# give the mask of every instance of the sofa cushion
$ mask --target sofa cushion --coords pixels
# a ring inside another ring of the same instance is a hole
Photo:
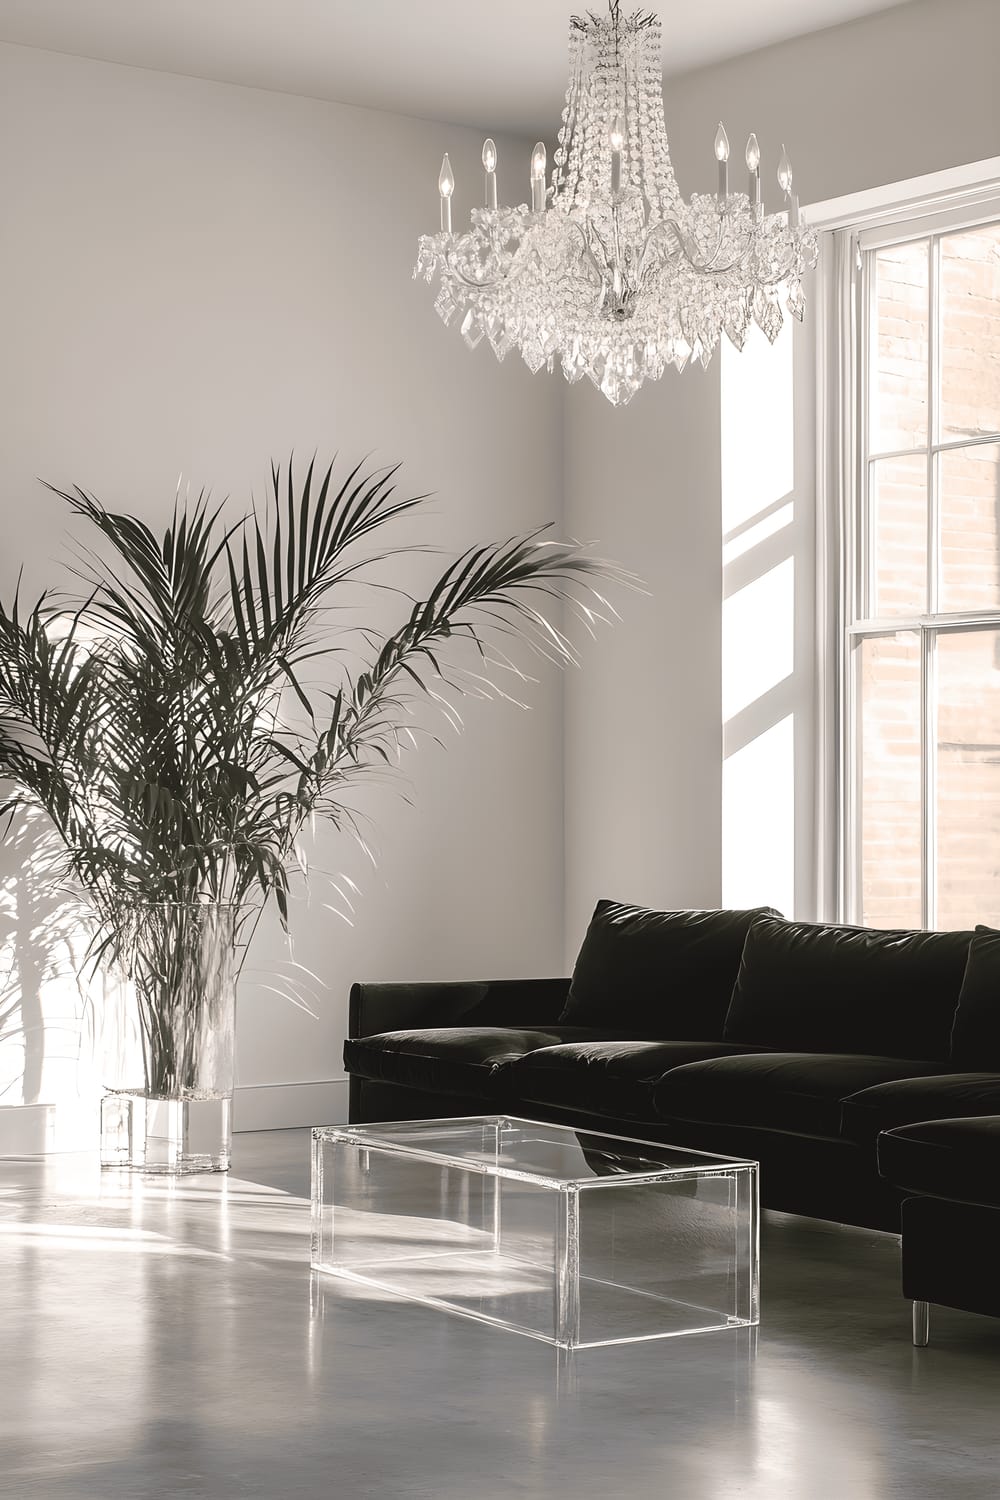
[[[865,1088],[844,1098],[842,1108],[842,1135],[861,1145],[873,1145],[880,1132],[910,1123],[936,1119],[1000,1113],[1000,1073],[970,1072],[891,1080]]]
[[[592,1029],[555,1025],[541,1030],[494,1027],[442,1027],[393,1031],[346,1040],[344,1050],[345,1071],[376,1081],[399,1084],[432,1093],[494,1097],[499,1091],[499,1076],[505,1065],[531,1050],[573,1040],[585,1040],[609,1034]]]
[[[752,1053],[716,1058],[678,1066],[653,1085],[655,1106],[661,1118],[781,1130],[836,1139],[840,1134],[842,1098],[878,1081],[907,1076],[913,1071],[934,1072],[937,1064],[854,1054]]]
[[[977,925],[969,945],[968,958],[951,1033],[951,1060],[955,1066],[967,1068],[1000,1068],[1000,931]]]
[[[624,1119],[655,1122],[659,1119],[653,1101],[653,1085],[672,1067],[700,1059],[743,1051],[738,1045],[719,1042],[673,1041],[604,1041],[577,1042],[539,1048],[514,1061],[506,1072],[506,1085],[516,1100]]]
[[[750,928],[723,1034],[725,1040],[767,1046],[777,1049],[949,1061],[951,1028],[967,959],[971,933],[882,930],[793,922],[758,916]]]
[[[756,912],[704,910],[659,911],[602,900],[597,904],[575,966],[560,1023],[608,1027],[634,1038],[677,1040],[720,1039],[747,932]]]
[[[902,1191],[992,1207],[1000,1207],[1000,1114],[984,1117],[931,1120],[904,1126],[882,1134],[878,1141],[878,1164],[881,1175]]]

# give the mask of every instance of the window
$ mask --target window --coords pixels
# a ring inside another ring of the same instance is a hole
[[[957,928],[1000,921],[1000,207],[987,218],[916,221],[863,231],[857,238],[856,430],[844,553],[842,838],[844,916],[869,926]]]

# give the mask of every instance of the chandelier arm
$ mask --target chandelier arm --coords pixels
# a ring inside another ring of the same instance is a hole
[[[588,220],[586,230],[574,220],[568,221],[580,237],[583,253],[595,272],[599,281],[603,281],[606,266],[610,263],[611,258],[607,243],[594,221]],[[595,252],[593,243],[595,239],[604,257],[604,267]]]
[[[704,259],[697,259],[697,252],[692,250],[690,241],[686,239],[676,219],[663,219],[653,226],[646,238],[640,265],[640,275],[646,274],[646,256],[662,230],[669,230],[675,235],[680,253],[691,268],[700,274],[719,276],[727,274],[745,264],[753,239],[752,233],[745,236],[737,254],[724,263],[718,263],[718,256],[722,248],[723,231],[720,224],[718,240],[712,252]],[[772,284],[781,283],[794,269],[797,257],[793,248],[789,253],[784,265],[769,278]]]
[[[799,258],[794,249],[789,252],[787,260],[777,273],[770,278],[771,284],[776,285],[782,283],[788,278],[795,275],[799,262]]]
[[[745,255],[750,246],[747,240],[743,253],[723,264],[699,264],[689,262],[698,273],[712,277],[721,277],[745,265]],[[766,285],[779,285],[794,271],[795,260],[793,256],[776,273],[768,272]],[[762,277],[754,276],[754,282],[762,282]]]
[[[777,286],[784,282],[795,270],[796,258],[793,252],[783,265],[773,271],[769,270],[765,279],[757,274],[753,278],[754,284]],[[722,265],[694,266],[700,273],[711,276],[721,276],[745,265],[745,256],[751,242],[748,238],[742,254]]]
[[[647,259],[650,255],[654,243],[660,236],[662,231],[671,231],[677,243],[674,254],[684,253],[684,246],[679,224],[676,219],[662,219],[653,225],[646,236],[640,258],[639,272],[640,276],[645,276]]]
[[[449,275],[469,290],[493,290],[501,286],[513,284],[523,275],[531,260],[542,260],[541,254],[530,245],[518,264],[517,253],[511,255],[509,268],[495,277],[482,279],[468,276],[458,264],[459,246],[441,251]],[[564,222],[566,229],[571,230],[580,240],[581,258],[587,258],[600,279],[601,271],[585,232],[578,222],[566,216]]]
[[[733,268],[742,257],[731,263],[728,267],[719,268],[713,265],[722,247],[723,233],[721,222],[715,246],[706,260],[699,260],[697,248],[684,233],[678,220],[672,217],[659,220],[650,230],[645,239],[642,254],[642,264],[644,265],[646,256],[654,242],[665,229],[671,231],[676,239],[679,252],[693,269],[701,273],[709,273],[717,269],[725,270]]]
[[[494,279],[479,279],[468,277],[457,265],[455,259],[455,252],[446,252],[444,257],[448,275],[465,287],[471,290],[492,290],[516,280],[521,268],[513,274],[508,272]]]

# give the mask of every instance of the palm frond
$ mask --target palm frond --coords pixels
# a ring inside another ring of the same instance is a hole
[[[497,672],[532,680],[499,643],[509,635],[560,666],[578,662],[576,648],[559,616],[564,612],[588,633],[617,616],[595,580],[635,587],[638,581],[576,545],[551,541],[542,530],[471,548],[448,564],[423,600],[407,598],[403,622],[389,635],[339,613],[345,583],[391,588],[369,572],[404,548],[381,545],[382,531],[428,499],[397,493],[399,465],[374,469],[363,459],[339,479],[335,461],[319,469],[314,455],[299,483],[292,463],[272,466],[266,500],[231,523],[207,492],[176,497],[163,535],[78,487],[50,489],[95,533],[97,546],[82,553],[83,596],[44,596],[24,615],[17,590],[9,610],[0,605],[0,771],[15,787],[0,813],[28,804],[46,810],[71,872],[89,893],[109,943],[122,910],[134,903],[204,899],[263,905],[271,895],[286,925],[292,880],[308,876],[302,834],[323,817],[375,858],[349,795],[362,782],[394,768],[429,730],[413,717],[420,700],[433,702],[455,731],[462,727],[457,698],[500,698],[524,707],[495,680]],[[353,883],[335,883],[339,915],[351,920]]]

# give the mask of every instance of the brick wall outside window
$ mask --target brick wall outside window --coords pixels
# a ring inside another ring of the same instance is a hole
[[[933,924],[944,929],[1000,922],[1000,224],[881,249],[871,253],[868,441],[870,582],[867,619],[889,622],[886,634],[853,637],[859,746],[858,784],[861,921],[872,926],[919,926],[922,883],[931,887]],[[934,629],[955,614],[996,610],[996,628]],[[922,866],[921,807],[926,783],[934,858],[929,869]],[[921,653],[927,658],[926,771],[922,765]],[[936,267],[938,321],[932,338],[928,311]],[[936,514],[936,536],[928,545],[929,515]]]

